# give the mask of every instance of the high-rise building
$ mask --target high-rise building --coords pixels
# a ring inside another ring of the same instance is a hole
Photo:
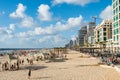
[[[68,48],[72,49],[74,45],[73,41],[71,39],[68,44],[65,45],[66,48]]]
[[[112,39],[112,20],[103,20],[101,24],[97,25],[95,29],[94,30],[94,43],[104,43],[106,45],[107,40]],[[110,43],[109,42],[109,44],[110,44]]]
[[[120,47],[120,0],[112,0],[112,5],[113,9],[112,7],[113,17],[112,16],[113,20],[113,28],[112,26],[113,32],[113,36],[112,34],[113,42],[113,47],[115,48]]]
[[[96,24],[95,22],[89,22],[87,26],[87,33],[91,32],[91,30],[93,30]]]
[[[87,32],[87,26],[85,26],[81,27],[81,28],[78,32],[78,42],[80,46],[84,46],[84,37]]]
[[[94,30],[96,23],[94,22],[89,22],[87,26],[87,32],[84,37],[85,42],[84,40],[85,43],[84,43],[86,46],[86,42],[90,44],[88,45],[92,45],[94,40]]]
[[[93,45],[94,35],[94,29],[96,25],[96,23],[94,22],[89,22],[88,26],[87,24],[87,29],[88,39],[89,45]]]
[[[76,43],[78,47],[79,45],[79,40],[77,36],[76,38]]]
[[[73,48],[73,44],[74,46],[73,40],[70,40],[69,45],[70,48]]]

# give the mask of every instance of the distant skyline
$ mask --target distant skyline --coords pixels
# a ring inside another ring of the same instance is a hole
[[[11,1],[5,0],[0,0],[0,38],[1,36],[0,43],[0,48],[44,48],[61,47],[65,45],[67,43],[72,39],[74,39],[77,35],[77,33],[81,26],[82,26],[89,22],[94,21],[91,17],[93,16],[97,16],[98,17],[97,22],[98,25],[103,19],[111,19],[112,17],[112,0],[9,0]]]

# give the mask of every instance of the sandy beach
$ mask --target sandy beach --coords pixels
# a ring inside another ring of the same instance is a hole
[[[120,80],[120,73],[118,72],[113,68],[109,68],[100,66],[98,63],[99,63],[99,59],[94,58],[87,56],[75,51],[68,51],[69,55],[68,53],[67,56],[68,60],[63,61],[59,61],[59,60],[55,62],[41,61],[36,62],[34,65],[30,65],[26,64],[27,65],[22,65],[22,68],[20,70],[16,71],[4,71],[0,72],[0,80],[28,80],[28,67],[30,67],[34,69],[33,71],[32,69],[32,75],[30,80]],[[82,56],[84,57],[81,57]]]

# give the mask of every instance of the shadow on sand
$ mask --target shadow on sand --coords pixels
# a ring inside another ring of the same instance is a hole
[[[66,59],[62,59],[56,58],[54,59],[48,59],[50,60],[45,63],[56,62],[65,62]]]
[[[39,77],[33,78],[31,78],[36,80],[37,79],[43,79],[52,78],[50,76],[47,76],[43,77]]]
[[[60,69],[69,69],[67,68],[57,68]]]
[[[47,68],[46,66],[42,66],[30,65],[31,66],[27,66],[20,69],[21,70],[27,69],[36,70]]]
[[[93,64],[91,65],[78,65],[75,67],[82,67],[93,66],[99,66],[99,64]]]

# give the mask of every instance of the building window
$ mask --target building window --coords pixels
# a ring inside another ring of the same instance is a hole
[[[118,27],[118,22],[116,22],[116,27]]]
[[[115,40],[115,35],[114,37],[114,42]]]
[[[115,8],[115,4],[113,4],[113,10]]]
[[[113,12],[114,16],[115,14],[115,9]]]
[[[104,37],[104,41],[106,41],[106,37]]]
[[[116,36],[114,36],[114,41],[118,41],[119,39],[118,35]]]
[[[118,20],[115,24],[114,22],[114,28],[117,28],[118,26]]]
[[[104,31],[106,31],[106,28],[103,28]]]
[[[114,21],[115,23],[115,17],[113,17]]]
[[[119,43],[114,43],[114,45],[119,45]]]
[[[116,30],[115,28],[114,32],[114,36],[115,35],[119,33],[117,28]]]
[[[116,22],[118,19],[118,15],[116,15]]]
[[[118,6],[118,1],[116,1],[116,6]]]
[[[116,13],[118,13],[118,6],[116,9]]]
[[[106,36],[106,32],[104,32],[104,36]]]
[[[118,34],[117,36],[117,42],[119,39]]]

